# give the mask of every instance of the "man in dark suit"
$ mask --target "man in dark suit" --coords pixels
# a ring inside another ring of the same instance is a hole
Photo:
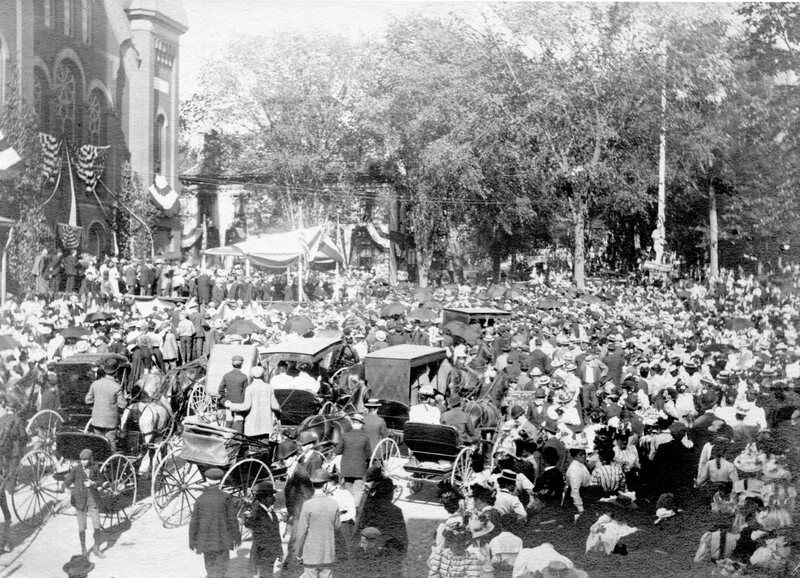
[[[625,358],[623,352],[617,348],[616,340],[611,338],[610,337],[607,345],[608,351],[608,355],[601,360],[608,368],[607,376],[616,386],[620,386],[622,382],[622,374],[625,363]]]
[[[659,446],[652,461],[651,476],[650,484],[655,496],[665,493],[671,493],[685,496],[685,492],[691,491],[696,470],[696,466],[693,460],[693,451],[684,445],[683,440],[687,433],[687,427],[682,422],[674,422],[669,429],[673,439]]]
[[[534,487],[534,491],[544,503],[555,504],[560,503],[564,490],[565,483],[563,473],[558,469],[559,455],[555,447],[549,446],[545,446],[542,452],[542,455],[545,467]]]
[[[537,366],[543,374],[548,375],[552,372],[552,369],[549,358],[546,353],[542,350],[543,342],[542,337],[536,337],[534,344],[534,349],[530,352],[529,359],[529,365],[531,370]]]
[[[309,431],[302,431],[296,441],[290,440],[282,443],[279,449],[279,458],[283,460],[287,468],[287,479],[284,492],[288,518],[287,524],[291,527],[291,534],[287,550],[289,554],[284,561],[284,571],[290,563],[296,536],[297,526],[296,522],[299,517],[304,502],[312,496],[314,491],[309,474],[322,466],[321,454],[313,449],[317,441],[317,435]]]
[[[89,448],[82,450],[79,455],[80,462],[71,468],[64,479],[64,485],[71,489],[71,505],[75,508],[78,521],[79,537],[83,556],[87,556],[86,541],[85,537],[87,516],[91,517],[94,533],[94,544],[91,552],[100,559],[105,557],[99,550],[99,538],[101,530],[99,507],[101,503],[101,498],[97,487],[102,478],[98,466],[92,462],[93,454]]]
[[[243,362],[243,357],[239,355],[234,355],[231,359],[233,369],[225,374],[220,384],[218,392],[220,405],[224,406],[226,400],[232,403],[244,403],[244,393],[248,383],[247,375],[241,369]],[[244,416],[239,412],[226,412],[226,421],[225,426],[243,433]]]
[[[141,295],[148,296],[152,295],[152,287],[155,280],[155,273],[151,266],[147,262],[143,262],[140,269],[138,281]]]
[[[195,282],[196,284],[197,298],[200,305],[207,305],[211,300],[211,295],[212,285],[210,277],[204,269],[197,277]]]
[[[334,449],[334,454],[342,456],[340,470],[340,474],[345,480],[344,488],[350,491],[356,504],[360,503],[364,488],[364,479],[372,449],[368,435],[362,429],[364,422],[364,417],[360,414],[355,414],[349,417],[352,423],[352,429],[342,434]]]
[[[272,482],[261,481],[253,486],[254,500],[245,516],[244,525],[252,530],[253,538],[253,543],[251,551],[251,571],[263,578],[273,576],[274,563],[278,559],[283,559],[283,554],[278,515],[274,512],[275,492]]]
[[[198,498],[192,514],[189,531],[189,545],[191,549],[204,556],[207,578],[225,578],[230,557],[229,551],[237,548],[241,542],[241,538],[237,516],[237,509],[233,496],[221,490],[219,484],[224,472],[217,468],[211,468],[205,473],[208,486]]]
[[[480,437],[476,433],[472,418],[461,409],[462,401],[458,394],[452,393],[447,401],[448,410],[443,413],[441,417],[441,424],[454,427],[458,431],[460,444],[469,444],[476,443]]]

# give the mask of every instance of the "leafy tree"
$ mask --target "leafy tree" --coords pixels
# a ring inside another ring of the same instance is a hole
[[[152,258],[154,250],[152,232],[157,223],[159,216],[159,211],[149,200],[149,193],[133,170],[127,161],[122,164],[121,185],[121,192],[119,196],[119,203],[114,212],[114,229],[117,234],[117,241],[123,257],[136,260]]]

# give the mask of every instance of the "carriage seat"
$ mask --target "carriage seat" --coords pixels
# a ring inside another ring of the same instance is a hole
[[[405,444],[413,454],[416,459],[421,462],[437,462],[441,460],[454,461],[460,450],[458,431],[453,426],[428,424],[412,422],[406,422],[403,431],[403,439]]]

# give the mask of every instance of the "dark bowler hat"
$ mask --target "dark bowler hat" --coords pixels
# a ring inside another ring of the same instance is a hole
[[[280,444],[278,451],[278,459],[284,460],[289,457],[298,453],[299,451],[299,447],[297,443],[293,440],[288,440]]]
[[[276,494],[273,483],[264,481],[259,482],[253,486],[253,493],[257,495],[272,495]]]
[[[95,568],[95,564],[90,562],[86,556],[82,555],[74,555],[63,567],[63,571],[71,578],[84,578]]]
[[[206,479],[212,481],[216,481],[221,480],[224,475],[224,471],[219,468],[214,467],[206,470],[205,475]]]

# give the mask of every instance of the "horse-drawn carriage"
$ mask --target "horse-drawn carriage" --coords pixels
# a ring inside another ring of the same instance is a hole
[[[365,376],[370,392],[370,397],[379,399],[382,405],[378,413],[386,421],[388,429],[402,431],[408,418],[410,406],[419,402],[419,388],[425,385],[431,385],[435,390],[444,394],[447,381],[443,362],[446,358],[446,349],[418,345],[404,344],[385,348],[366,354],[364,361]]]

